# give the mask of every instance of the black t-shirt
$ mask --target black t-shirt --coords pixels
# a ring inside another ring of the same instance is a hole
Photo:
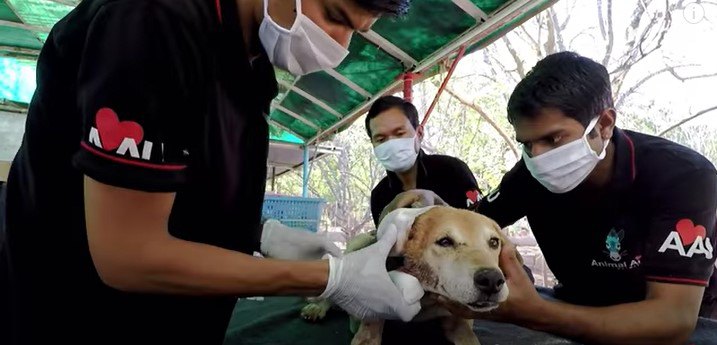
[[[421,151],[417,159],[417,173],[416,188],[430,190],[438,195],[451,206],[457,208],[467,209],[475,205],[482,197],[474,176],[466,163],[454,157],[442,155],[429,155]],[[387,176],[382,179],[372,191],[371,196],[371,210],[375,225],[378,226],[378,219],[383,209],[400,193],[404,191],[402,183],[394,172],[387,172]]]
[[[717,200],[717,174],[713,165],[707,159],[690,149],[664,139],[616,128],[612,139],[615,147],[615,166],[610,184],[598,191],[582,185],[570,192],[563,194],[552,194],[535,180],[521,161],[504,177],[498,189],[483,199],[478,206],[478,212],[490,217],[504,227],[526,216],[547,263],[560,283],[556,288],[557,297],[576,304],[602,306],[644,300],[648,281],[705,286],[713,273]]]
[[[174,237],[249,253],[258,248],[268,149],[268,125],[265,115],[277,88],[272,66],[264,55],[250,62],[246,54],[235,0],[182,0],[84,0],[53,28],[39,57],[37,90],[30,105],[24,139],[12,166],[8,187],[8,234],[13,328],[16,342],[36,344],[66,340],[76,344],[142,343],[163,344],[221,344],[236,298],[204,298],[126,293],[110,288],[100,281],[89,254],[84,218],[83,175],[110,185],[148,192],[175,192],[176,197],[169,220],[169,231]]]

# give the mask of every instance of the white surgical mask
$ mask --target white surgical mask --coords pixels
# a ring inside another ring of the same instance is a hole
[[[391,139],[375,147],[374,152],[378,161],[387,171],[391,171],[397,173],[402,173],[409,170],[415,163],[418,155],[418,151],[416,147],[416,137],[405,138]]]
[[[301,0],[296,0],[296,18],[291,28],[287,30],[276,23],[270,17],[268,11],[268,0],[264,0],[264,17],[259,30],[259,38],[272,64],[293,74],[299,76],[326,69],[334,68],[339,65],[348,54],[348,50],[333,39],[309,18],[302,14],[301,7]]]
[[[529,157],[528,153],[523,150],[523,159],[527,168],[535,179],[542,184],[545,188],[554,193],[565,193],[571,191],[584,181],[593,170],[599,161],[605,157],[607,147],[609,143],[609,139],[605,141],[603,148],[600,154],[593,151],[589,144],[587,137],[597,123],[599,117],[592,120],[586,128],[585,134],[579,139],[534,157]]]

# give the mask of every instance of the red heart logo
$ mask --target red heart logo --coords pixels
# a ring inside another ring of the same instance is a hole
[[[119,121],[117,114],[111,108],[101,108],[96,115],[96,124],[103,148],[108,151],[114,150],[119,147],[125,138],[129,138],[134,139],[136,144],[139,144],[143,138],[143,129],[138,123],[131,121]]]
[[[683,246],[691,245],[698,237],[706,238],[706,230],[704,226],[699,225],[695,226],[692,220],[688,219],[683,219],[678,221],[676,225],[676,229],[680,236]]]
[[[477,190],[473,190],[471,191],[467,191],[466,193],[466,197],[470,200],[475,203],[478,199],[479,194]]]

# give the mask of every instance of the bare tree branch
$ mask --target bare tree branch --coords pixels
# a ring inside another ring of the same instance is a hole
[[[657,71],[651,73],[641,79],[626,91],[621,93],[616,97],[617,99],[615,106],[619,109],[627,99],[631,95],[639,89],[640,87],[653,78],[661,74],[672,71],[676,68],[688,67],[699,66],[695,64],[688,64],[690,65],[670,66],[666,67]],[[691,79],[706,78],[706,77],[717,76],[717,73],[713,74],[702,75],[698,76],[686,77],[681,81],[684,81]],[[676,78],[681,79],[677,75]]]
[[[516,63],[516,69],[521,79],[525,78],[526,74],[526,72],[524,64],[522,60],[517,52],[514,48],[512,44],[509,39],[508,39],[504,36],[502,39],[506,46],[515,63]]]
[[[579,1],[573,0],[572,5],[569,10],[566,11],[567,15],[565,19],[561,24],[559,28],[560,28],[560,31],[566,30],[565,29],[571,18],[571,14],[572,14],[578,2]]]
[[[708,108],[701,111],[687,118],[686,118],[671,126],[659,133],[658,136],[662,137],[663,136],[667,133],[676,128],[700,116],[716,110],[717,110],[717,106],[713,106],[713,107]]]
[[[455,93],[454,91],[447,87],[444,91],[446,92],[455,98],[461,103],[470,108],[474,110],[493,127],[504,140],[508,145],[516,158],[519,158],[520,154],[517,148],[510,137],[501,129],[499,125],[490,118],[481,107],[475,104],[464,99],[460,96]]]
[[[607,66],[611,57],[614,44],[614,37],[613,14],[613,0],[607,0],[607,29],[606,27],[607,35],[607,45],[605,54],[603,60],[603,65]]]
[[[555,11],[554,11],[552,7],[549,10],[550,19],[552,23],[552,29],[558,51],[564,51],[566,50],[562,33],[563,29],[563,25],[560,23]],[[557,51],[546,51],[546,55],[556,52]],[[568,16],[566,20],[569,20],[569,14]]]

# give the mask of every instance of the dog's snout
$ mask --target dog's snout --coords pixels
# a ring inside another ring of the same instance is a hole
[[[477,289],[484,293],[489,294],[493,294],[499,292],[505,282],[503,274],[497,269],[480,269],[474,273],[474,282]]]

